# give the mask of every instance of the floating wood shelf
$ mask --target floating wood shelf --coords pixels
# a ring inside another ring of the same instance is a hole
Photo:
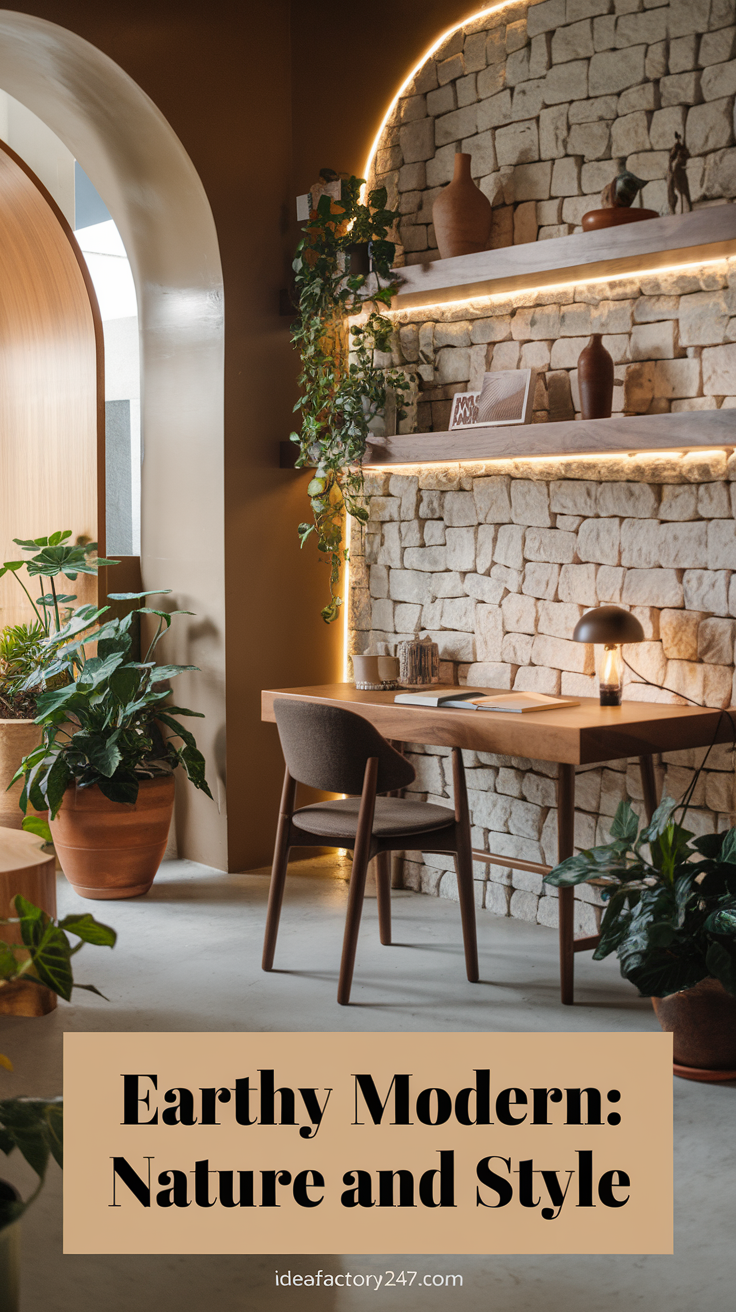
[[[561,283],[663,268],[673,265],[722,258],[736,253],[736,204],[724,204],[687,213],[622,225],[617,227],[403,267],[395,271],[403,286],[391,304],[394,311],[472,298],[556,285]]]
[[[396,436],[372,441],[363,464],[365,468],[394,465],[424,465],[429,463],[474,460],[631,453],[642,451],[668,451],[736,447],[736,409],[719,410],[645,416],[617,416],[607,419],[496,427],[480,426],[470,429]]]

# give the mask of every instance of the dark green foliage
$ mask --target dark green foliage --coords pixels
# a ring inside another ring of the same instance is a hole
[[[393,325],[380,310],[389,306],[399,286],[390,276],[396,246],[386,238],[399,213],[388,209],[385,187],[370,192],[364,205],[359,198],[365,181],[354,176],[342,179],[340,203],[321,195],[315,215],[307,224],[293,264],[299,313],[291,338],[301,357],[300,398],[294,409],[301,412],[301,431],[290,436],[300,447],[296,465],[316,467],[308,488],[314,523],[301,523],[298,529],[301,545],[315,532],[318,549],[330,567],[330,601],[320,613],[327,624],[337,618],[343,600],[337,593],[341,564],[348,557],[343,545],[343,523],[345,510],[361,524],[366,523],[361,462],[365,454],[370,423],[385,407],[387,387],[395,392],[399,409],[410,384],[402,372],[375,367],[373,351],[389,352]],[[368,293],[364,275],[345,276],[348,247],[360,242],[371,242],[375,288]],[[355,315],[362,316],[347,332],[347,319]]]
[[[0,925],[19,924],[23,943],[23,947],[0,940],[0,988],[21,980],[48,988],[68,1001],[75,986],[99,994],[94,985],[79,985],[73,979],[71,959],[85,943],[113,947],[116,940],[115,931],[97,921],[89,913],[69,915],[57,922],[18,894],[13,900],[16,918],[0,921]],[[16,1097],[0,1101],[0,1151],[8,1155],[17,1149],[38,1176],[38,1185],[27,1200],[8,1200],[0,1197],[0,1231],[20,1217],[42,1188],[50,1155],[63,1167],[62,1143],[63,1109],[61,1098],[35,1099]],[[0,1065],[12,1070],[9,1060],[0,1054]],[[80,940],[76,946],[71,945],[69,934]]]
[[[152,658],[159,640],[170,626],[173,614],[144,606],[122,618],[99,623],[107,609],[84,605],[56,632],[43,641],[43,671],[48,689],[37,696],[37,722],[43,726],[43,741],[25,758],[13,780],[23,777],[20,805],[25,812],[29,804],[39,811],[49,809],[52,820],[58,812],[65,790],[72,782],[83,788],[96,784],[111,801],[134,804],[141,779],[167,775],[181,764],[195,786],[211,796],[204,774],[204,760],[191,733],[178,722],[178,716],[200,716],[197,712],[171,705],[168,682],[181,672],[198,669],[189,665],[156,665]],[[136,612],[158,615],[158,627],[142,662],[131,659],[131,625]],[[111,594],[111,600],[134,600],[155,594]],[[96,655],[88,656],[85,646],[96,640]],[[49,689],[49,680],[61,685]]]
[[[593,957],[599,960],[616,951],[623,976],[636,985],[642,996],[663,996],[692,987],[706,977],[716,977],[728,991],[736,995],[736,829],[697,838],[674,820],[675,800],[665,797],[648,825],[639,834],[639,821],[628,800],[620,803],[611,830],[612,842],[568,858],[544,878],[546,882],[564,888],[595,878],[605,881],[603,897],[607,904],[601,923],[601,938]]]

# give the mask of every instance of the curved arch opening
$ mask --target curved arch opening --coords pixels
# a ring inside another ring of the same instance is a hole
[[[144,588],[171,588],[178,607],[195,613],[191,618],[182,616],[169,646],[170,659],[201,667],[190,689],[184,685],[191,676],[181,675],[180,697],[206,712],[199,736],[218,803],[224,794],[225,656],[224,524],[224,316],[222,271],[214,219],[202,183],[184,147],[160,111],[136,83],[103,52],[70,31],[44,19],[0,9],[0,87],[49,125],[77,160],[112,214],[130,261],[139,308],[142,428],[145,454],[141,476],[141,570]],[[181,855],[225,868],[227,864],[226,809],[182,787],[177,804],[177,844]]]

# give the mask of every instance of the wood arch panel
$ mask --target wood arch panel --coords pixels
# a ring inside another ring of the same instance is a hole
[[[69,226],[55,202],[26,164],[0,141],[0,560],[18,558],[21,554],[12,539],[43,536],[58,529],[71,529],[74,537],[82,534],[99,543],[100,555],[105,550],[104,417],[104,356],[102,326],[97,301],[86,264]],[[30,618],[30,610],[17,583],[7,576],[0,581],[0,627]],[[97,600],[96,579],[80,576],[75,587],[80,602]]]

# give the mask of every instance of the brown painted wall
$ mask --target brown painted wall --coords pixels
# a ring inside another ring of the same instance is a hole
[[[116,0],[115,6],[101,6],[98,0],[38,0],[6,7],[70,28],[118,63],[158,105],[187,150],[207,192],[218,232],[225,283],[226,357],[225,416],[225,525],[227,620],[228,847],[230,869],[251,868],[270,859],[282,765],[274,731],[259,724],[260,687],[320,682],[340,676],[342,625],[326,629],[318,615],[326,593],[326,571],[317,565],[314,550],[299,551],[294,526],[304,516],[306,476],[278,469],[278,443],[290,430],[296,362],[288,345],[288,322],[278,316],[278,291],[285,285],[295,238],[294,194],[307,188],[323,164],[360,171],[384,108],[405,73],[435,36],[468,8],[445,0],[412,0],[399,6],[376,0],[369,13],[331,0],[272,0],[267,7],[254,3],[204,5],[183,0]]]

